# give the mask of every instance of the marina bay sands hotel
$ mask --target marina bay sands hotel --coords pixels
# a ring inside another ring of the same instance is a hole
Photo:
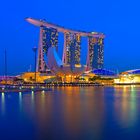
[[[43,20],[38,20],[31,18],[26,18],[26,21],[40,28],[40,33],[38,50],[37,67],[38,68],[36,68],[38,72],[43,72],[47,70],[45,69],[49,69],[55,73],[59,75],[68,74],[72,74],[77,75],[86,71],[88,71],[94,69],[101,69],[103,68],[104,58],[104,37],[105,37],[103,33],[91,32],[79,31],[68,29],[65,28],[58,25],[47,22]],[[85,54],[86,57],[82,59],[86,59],[86,65],[82,65],[81,62],[81,46],[82,40],[81,41],[82,36],[87,38],[87,54]],[[59,32],[63,33],[64,35],[63,52],[62,59],[59,58],[58,51],[58,40]]]

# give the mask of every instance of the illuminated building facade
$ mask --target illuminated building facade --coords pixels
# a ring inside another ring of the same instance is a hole
[[[101,38],[97,37],[99,38],[91,37],[92,36],[88,37],[88,52],[87,65],[89,68],[89,69],[93,68],[91,69],[102,69],[103,67],[104,59],[103,55],[104,56],[103,52],[104,52],[103,50],[104,46],[103,39],[105,38]]]
[[[52,28],[48,28],[44,26],[41,26],[40,29],[40,35],[39,46],[38,57],[37,68],[36,68],[38,72],[44,72],[48,69],[47,67],[46,60],[47,62],[47,57],[45,57],[47,54],[49,46],[50,47],[55,47],[57,51],[58,47],[58,33],[56,29]]]
[[[79,64],[80,66],[80,55],[81,51],[80,47],[81,43],[81,39],[80,35],[71,33],[70,32],[66,32],[65,34],[65,38],[64,51],[63,62],[66,64],[70,64],[71,66],[77,64],[77,65]]]
[[[70,74],[75,75],[79,73],[80,74],[84,71],[94,69],[103,68],[103,52],[104,44],[103,42],[104,38],[104,34],[95,32],[91,32],[79,31],[69,29],[53,24],[47,22],[42,20],[38,20],[30,18],[25,19],[30,23],[40,27],[40,35],[38,53],[38,60],[37,71],[40,72],[45,72],[48,68],[54,72],[55,73],[60,74],[64,73],[64,75]],[[81,64],[81,37],[87,37],[88,39],[87,45],[88,53],[87,55],[85,53],[86,59],[86,65]],[[60,60],[59,55],[55,54],[57,53],[58,45],[58,33],[60,32],[64,34],[64,44],[63,51],[62,60]],[[55,50],[53,49],[50,50],[51,55],[48,55],[48,52],[49,48],[55,48]],[[49,62],[49,66],[47,61],[52,61],[50,62]],[[49,60],[48,56],[50,56]],[[54,64],[51,63],[54,62]]]
[[[21,80],[22,78],[24,82],[27,83],[34,83],[35,77],[35,76],[34,72],[27,72],[25,73],[24,73],[20,76]],[[36,82],[39,83],[43,83],[47,80],[50,80],[55,78],[55,76],[50,74],[48,75],[43,75],[39,72],[37,72],[36,75]]]
[[[119,78],[114,79],[114,83],[117,84],[140,84],[140,69],[133,69],[135,70],[131,70],[123,72],[117,77]]]

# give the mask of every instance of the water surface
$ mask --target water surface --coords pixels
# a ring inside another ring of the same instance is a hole
[[[115,87],[67,87],[55,88],[49,91],[35,92],[28,92],[24,93],[20,92],[14,93],[0,93],[0,140],[6,140],[4,139],[15,140],[20,140],[24,139],[28,140],[126,140],[140,140],[140,87],[136,86],[117,86]]]

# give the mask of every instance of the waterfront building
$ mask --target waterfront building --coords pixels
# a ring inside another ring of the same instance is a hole
[[[114,80],[115,85],[116,84],[140,84],[140,69],[133,69],[135,70],[131,70],[120,73],[120,74],[117,79],[116,77]]]
[[[92,83],[91,82],[103,84],[113,84],[114,80],[115,77],[116,79],[117,75],[114,71],[103,69],[94,69],[94,70],[86,72],[80,76],[81,81],[86,82]]]
[[[79,34],[74,34],[70,32],[66,32],[64,35],[65,37],[65,41],[64,39],[65,43],[65,48],[63,56],[64,57],[63,60],[64,64],[68,64],[72,66],[73,65],[78,64],[76,65],[80,65],[80,57],[81,45],[80,47],[81,43],[81,38]]]
[[[36,75],[36,83],[44,83],[48,81],[52,82],[50,81],[55,78],[55,75],[51,74],[43,74],[39,72],[37,72]],[[21,74],[20,78],[23,79],[24,82],[27,83],[35,83],[35,73],[33,72],[26,72],[22,74]]]
[[[30,23],[36,26],[40,27],[40,34],[38,51],[37,68],[37,72],[41,72],[39,73],[46,72],[49,68],[51,72],[52,72],[57,76],[62,76],[62,79],[65,79],[71,75],[71,76],[73,80],[76,75],[76,77],[81,75],[82,74],[86,71],[96,69],[102,69],[103,67],[104,59],[103,55],[104,45],[104,37],[105,37],[103,33],[91,32],[80,31],[69,29],[47,22],[43,20],[38,20],[31,18],[27,18],[26,20]],[[86,60],[86,65],[81,64],[81,43],[82,45],[81,37],[85,37],[88,38],[87,47],[87,55],[85,53],[85,56],[87,56]],[[60,59],[58,52],[58,37],[59,33],[63,33],[64,35],[64,42],[62,59]]]
[[[88,49],[89,47],[88,51],[88,55],[87,62],[88,67],[92,68],[93,69],[101,69],[103,68],[104,58],[103,49],[104,47],[103,38],[97,37],[99,38],[96,38],[91,36],[89,37],[88,38]]]
[[[56,47],[56,51],[58,47],[58,33],[56,29],[52,28],[48,28],[44,26],[41,26],[40,29],[40,33],[39,48],[38,55],[37,64],[37,68],[36,68],[38,72],[46,72],[48,69],[47,64],[46,62],[48,61],[46,56],[48,52],[48,49],[51,47]]]
[[[11,84],[18,83],[19,76],[0,76],[0,84],[6,85],[6,84],[10,85]]]
[[[106,69],[95,69],[91,71],[91,73],[95,73],[94,74],[103,78],[113,78],[117,77],[117,76],[116,72]]]

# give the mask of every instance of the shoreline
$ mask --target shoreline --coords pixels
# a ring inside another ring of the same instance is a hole
[[[29,84],[13,85],[0,85],[0,92],[19,92],[34,91],[46,91],[51,88],[56,87],[82,87],[97,86],[104,86],[103,84],[93,83],[61,83],[41,84],[35,83],[37,84]]]
[[[61,83],[41,84],[35,83],[37,84],[29,84],[13,85],[2,85],[1,83],[0,88],[0,93],[7,92],[23,92],[38,91],[47,91],[52,88],[55,87],[53,88],[58,87],[94,87],[92,86],[97,87],[112,86],[131,86],[140,85],[140,83],[130,84],[129,83],[125,84],[107,84],[91,83]]]

